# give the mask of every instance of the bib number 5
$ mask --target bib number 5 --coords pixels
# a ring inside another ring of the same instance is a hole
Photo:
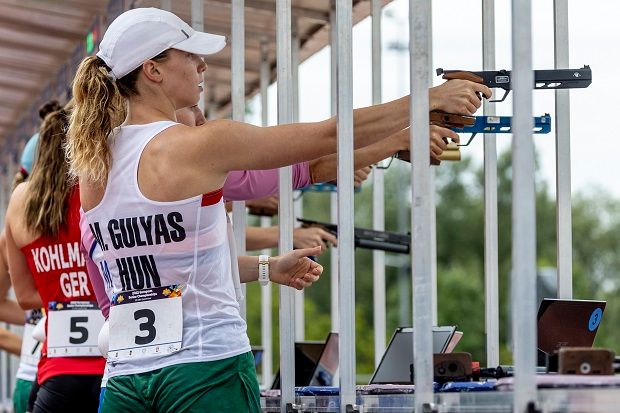
[[[47,357],[72,357],[101,356],[97,344],[97,335],[103,324],[104,320],[96,302],[81,301],[65,302],[51,302],[49,306],[48,319]]]
[[[89,334],[88,330],[86,326],[89,320],[88,317],[70,317],[70,333],[78,333],[79,335],[78,337],[70,336],[68,341],[72,344],[82,344],[88,341]],[[78,323],[85,324],[83,325],[78,325]]]

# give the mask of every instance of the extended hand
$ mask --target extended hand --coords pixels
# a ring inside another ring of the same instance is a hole
[[[270,263],[270,278],[273,282],[301,290],[311,285],[319,279],[323,269],[321,265],[307,258],[309,256],[317,256],[320,252],[320,246],[312,248],[300,249],[292,251],[283,255],[271,258]]]
[[[249,200],[246,201],[246,206],[249,208],[253,208],[261,210],[275,211],[274,214],[278,211],[279,200],[277,195],[272,195],[261,198]]]
[[[321,246],[321,250],[318,255],[326,251],[328,244],[337,245],[337,238],[330,233],[319,227],[302,227],[294,229],[293,236],[293,243],[295,248],[309,248],[317,246]]]
[[[447,142],[450,140],[456,143],[459,143],[459,135],[450,129],[434,125],[430,125],[429,129],[430,163],[433,165],[439,165],[441,161],[439,157],[447,147]],[[400,140],[402,147],[401,151],[410,151],[410,129],[406,128],[389,137]]]
[[[371,171],[370,167],[366,166],[354,172],[354,186],[355,188],[359,188],[361,187],[363,182],[366,181]]]
[[[450,129],[442,127],[435,125],[430,125],[429,135],[430,137],[430,150],[431,164],[436,165],[440,165],[440,157],[443,151],[447,149],[447,143],[449,139],[456,143],[460,142],[458,134]]]
[[[473,115],[481,105],[480,93],[486,96],[484,97],[490,98],[492,94],[491,90],[487,86],[467,80],[455,79],[446,82],[440,85],[429,89],[429,104],[430,110],[439,110],[450,113],[465,115]]]

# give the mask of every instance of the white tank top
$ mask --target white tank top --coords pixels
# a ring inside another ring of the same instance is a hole
[[[229,227],[221,190],[179,201],[161,202],[147,199],[139,190],[137,178],[138,164],[144,149],[151,139],[176,122],[164,121],[143,125],[122,126],[114,131],[109,140],[113,160],[104,195],[99,205],[86,212],[89,225],[101,248],[101,256],[112,280],[113,292],[126,296],[123,292],[173,285],[182,285],[182,345],[178,351],[163,355],[154,354],[134,359],[108,360],[109,377],[144,372],[181,363],[220,360],[250,351],[245,322],[241,316],[236,283],[232,275]],[[110,344],[116,332],[110,328]]]

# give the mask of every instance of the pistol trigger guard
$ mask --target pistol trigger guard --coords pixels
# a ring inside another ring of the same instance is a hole
[[[383,166],[378,163],[373,166],[377,169],[386,170],[390,167],[392,163],[395,158],[398,158],[397,154],[395,154],[390,157],[387,165]]]
[[[510,89],[504,91],[504,94],[501,99],[489,100],[489,103],[502,102],[504,101],[507,96],[510,92]]]
[[[474,132],[469,138],[469,140],[464,144],[457,144],[458,147],[467,146],[469,145],[477,134],[477,132]]]

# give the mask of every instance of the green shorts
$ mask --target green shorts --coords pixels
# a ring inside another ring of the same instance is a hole
[[[13,395],[13,405],[15,413],[25,413],[27,409],[27,405],[29,398],[30,393],[33,383],[32,381],[23,380],[18,378],[16,381],[14,390]]]
[[[157,412],[164,413],[199,412],[203,413],[242,412],[261,413],[259,389],[252,352],[244,354],[222,360],[207,362],[186,363],[163,368],[149,372],[131,375],[113,377],[108,381],[100,413],[135,412]]]

